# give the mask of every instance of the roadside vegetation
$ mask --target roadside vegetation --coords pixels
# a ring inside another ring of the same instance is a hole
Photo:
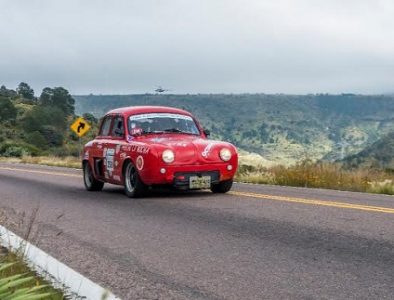
[[[69,128],[76,116],[74,107],[75,101],[66,89],[62,87],[44,88],[39,97],[35,96],[34,92],[27,83],[21,82],[15,90],[9,89],[4,86],[0,86],[0,156],[6,157],[43,156],[49,156],[53,155],[59,157],[74,156],[78,156],[81,149],[81,145],[92,138],[96,131],[98,120],[92,115],[88,113],[82,116],[91,124],[92,128],[89,133],[80,140]]]
[[[35,300],[42,299],[55,300],[66,299],[62,292],[53,288],[49,283],[40,278],[37,274],[30,270],[21,257],[14,254],[10,253],[3,249],[0,255],[0,299],[5,300]]]
[[[346,169],[342,163],[334,163],[320,162],[316,163],[306,160],[291,166],[283,166],[281,165],[269,167],[256,166],[240,164],[236,177],[237,181],[250,183],[267,184],[289,186],[334,189],[339,190],[354,191],[394,195],[394,170],[390,169],[376,169],[368,168]]]
[[[25,257],[25,245],[21,244],[19,247],[10,249],[0,245],[0,300],[34,300],[39,299],[54,300],[69,299],[62,290],[54,288],[52,284],[44,279],[30,268],[26,262]],[[20,214],[14,222],[10,222],[23,232],[23,238],[28,241],[32,236],[33,228],[39,207],[32,210],[31,214],[27,219],[25,213]],[[0,208],[0,224],[7,224],[10,220],[4,209]],[[0,238],[4,241],[8,238],[5,235]]]
[[[48,156],[32,156],[27,155],[19,157],[0,157],[0,162],[18,163],[29,164],[35,164],[51,166],[58,167],[77,168],[81,168],[81,161],[79,157],[73,156],[68,156],[62,157],[50,155]]]

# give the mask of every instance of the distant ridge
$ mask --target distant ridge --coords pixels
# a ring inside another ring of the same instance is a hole
[[[394,171],[394,131],[393,131],[378,140],[357,154],[347,157],[344,161],[346,166],[351,168],[360,167],[378,168],[389,169]]]
[[[270,94],[214,94],[184,95],[164,94],[158,95],[152,94],[130,95],[101,95],[73,96],[76,100],[76,112],[80,114],[89,112],[99,117],[112,108],[137,105],[160,105],[177,107],[185,109],[193,113],[202,123],[204,127],[211,130],[213,138],[228,140],[236,145],[241,149],[259,154],[268,160],[277,163],[291,164],[302,159],[324,160],[338,160],[359,152],[376,141],[384,135],[394,130],[394,97],[385,95],[366,96],[348,93],[339,95],[321,94],[299,95]]]

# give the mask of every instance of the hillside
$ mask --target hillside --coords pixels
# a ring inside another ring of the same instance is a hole
[[[359,167],[378,168],[389,169],[394,170],[394,130],[380,139],[357,154],[347,157],[344,161],[346,166],[352,168]]]
[[[70,125],[77,116],[74,113],[74,100],[66,89],[62,87],[44,88],[39,97],[35,96],[33,91],[28,84],[21,82],[16,90],[8,89],[4,86],[0,86],[0,156],[11,157],[19,157],[27,155],[37,156],[42,155],[68,156],[69,155],[78,156],[81,150],[81,144],[93,138],[97,130],[97,120],[92,116],[86,113],[84,116],[91,124],[93,128],[89,133],[80,140],[69,128]]]
[[[204,127],[211,130],[213,138],[223,139],[232,142],[243,150],[260,154],[269,162],[288,164],[307,158],[318,160],[322,159],[331,160],[341,159],[349,155],[358,153],[384,135],[394,130],[394,96],[365,96],[349,94],[335,95],[322,94],[301,96],[291,95],[242,94],[234,95],[215,94],[183,95],[161,95],[145,94],[143,95],[98,95],[74,96],[76,113],[80,115],[87,112],[99,117],[112,108],[136,105],[160,105],[178,107],[190,111],[200,119]]]

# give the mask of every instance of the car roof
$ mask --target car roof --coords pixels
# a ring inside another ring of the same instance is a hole
[[[119,114],[127,116],[136,114],[151,113],[174,113],[192,116],[192,114],[184,110],[176,108],[171,107],[157,106],[132,106],[128,107],[124,107],[111,110],[110,111],[106,113],[106,115],[111,114]]]

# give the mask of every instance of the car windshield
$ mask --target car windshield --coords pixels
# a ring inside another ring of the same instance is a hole
[[[200,133],[198,128],[192,117],[185,115],[170,113],[148,113],[146,114],[142,114],[130,116],[128,124],[129,131],[131,135],[151,134],[174,133],[186,134],[199,135]]]

